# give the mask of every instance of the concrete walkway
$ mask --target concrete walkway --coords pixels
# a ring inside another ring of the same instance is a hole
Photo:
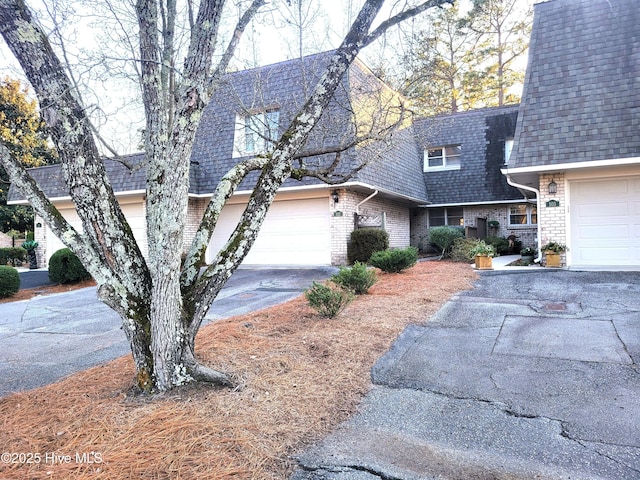
[[[296,480],[523,479],[640,480],[640,340],[640,273],[573,272],[564,270],[537,269],[510,273],[504,270],[483,273],[473,290],[456,295],[426,324],[409,326],[391,348],[374,366],[372,376],[374,386],[361,405],[359,412],[323,441],[298,457],[300,469],[291,477]]]

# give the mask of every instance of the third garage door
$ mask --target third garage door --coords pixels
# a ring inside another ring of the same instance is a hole
[[[570,249],[572,266],[640,266],[640,175],[623,178],[574,181],[570,182],[571,227],[571,242]]]

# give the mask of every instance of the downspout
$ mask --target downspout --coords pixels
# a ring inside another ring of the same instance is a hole
[[[359,207],[370,200],[371,199],[376,196],[379,192],[378,190],[375,190],[372,194],[367,197],[362,201],[357,204],[355,210],[356,214],[359,215]]]
[[[541,224],[540,220],[541,208],[541,204],[540,191],[532,187],[516,183],[511,177],[508,173],[505,173],[507,182],[510,185],[516,188],[532,192],[536,195],[537,214],[538,218],[537,225],[537,250],[538,254],[534,261],[534,262],[538,263],[542,260],[541,243]]]

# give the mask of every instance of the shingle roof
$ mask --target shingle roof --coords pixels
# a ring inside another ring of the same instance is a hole
[[[236,115],[276,108],[280,111],[280,133],[289,125],[294,115],[303,104],[330,60],[331,51],[307,57],[229,74],[223,80],[203,114],[192,151],[192,166],[190,174],[190,194],[211,194],[218,182],[240,159],[233,156]],[[421,179],[421,161],[410,128],[395,134],[392,148],[387,151],[382,160],[358,173],[351,181],[359,181],[406,196],[426,201],[425,186]],[[338,89],[331,104],[312,133],[308,145],[333,146],[353,136],[352,119],[354,100],[358,94],[365,94],[367,84],[388,89],[360,62],[356,60]],[[105,164],[115,192],[145,190],[144,168],[132,173],[119,163],[107,160]],[[31,169],[32,174],[49,197],[69,196],[59,166]],[[347,172],[367,154],[368,149],[352,148],[342,154],[341,171]],[[290,179],[285,182],[284,187],[321,184],[320,180],[308,178],[299,181]],[[254,172],[243,181],[238,190],[249,190],[255,183],[259,172]],[[307,159],[322,164],[328,164],[334,159],[331,154]],[[15,201],[24,198],[13,188],[8,199]],[[142,158],[141,154],[132,157]]]
[[[461,144],[461,165],[459,170],[428,171],[423,174],[429,203],[436,204],[487,203],[522,199],[522,194],[507,184],[500,170],[504,163],[504,150],[505,140],[513,138],[518,114],[518,104],[504,107],[487,108],[419,119],[415,124],[418,140],[423,149]]]
[[[555,0],[536,5],[529,54],[529,60],[514,149],[509,167],[525,167],[633,157],[640,156],[640,40],[640,3],[636,0]]]
[[[145,180],[146,181],[144,169],[131,170],[119,162],[112,159],[105,159],[104,164],[106,170],[113,187],[116,192],[123,192],[144,191],[146,188]],[[69,191],[64,181],[60,165],[52,165],[30,169],[29,172],[48,198],[54,198],[69,197]],[[16,201],[23,200],[24,196],[17,189],[13,187],[9,189],[8,197],[7,201]],[[135,165],[144,158],[142,154],[127,155],[122,157],[128,164]]]

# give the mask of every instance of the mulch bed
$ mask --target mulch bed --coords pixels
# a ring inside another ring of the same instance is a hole
[[[407,324],[425,322],[452,294],[470,287],[476,275],[467,264],[426,261],[401,274],[381,274],[368,295],[358,297],[335,319],[322,319],[308,307],[303,297],[262,311],[213,323],[202,329],[197,340],[199,356],[215,369],[233,373],[237,388],[224,390],[197,384],[156,396],[130,396],[134,371],[130,356],[69,376],[52,385],[0,399],[0,451],[16,454],[0,462],[0,479],[280,479],[289,477],[295,465],[292,457],[320,439],[356,411],[357,406],[370,387],[369,370],[377,358],[384,353]]]

